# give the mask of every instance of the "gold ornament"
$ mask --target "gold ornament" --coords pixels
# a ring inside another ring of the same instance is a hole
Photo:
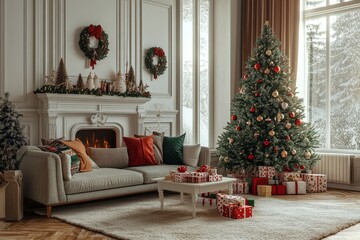
[[[278,112],[276,117],[277,121],[278,122],[279,122],[284,119],[284,114],[283,114],[280,112]]]
[[[254,135],[255,138],[258,138],[260,134],[259,132],[255,132]]]
[[[285,125],[285,127],[286,129],[290,129],[292,127],[291,123],[287,122]]]
[[[286,158],[288,154],[287,151],[283,150],[281,153],[281,157],[284,158]]]
[[[224,162],[228,162],[229,160],[228,156],[227,158],[226,156],[224,159]]]
[[[250,120],[245,123],[249,126],[251,125],[251,121]]]
[[[279,92],[276,90],[272,92],[272,96],[274,97],[278,97],[279,96]]]
[[[265,74],[269,74],[270,73],[270,69],[266,68],[264,71]]]
[[[263,117],[260,115],[255,119],[259,122],[263,121]]]
[[[297,153],[295,149],[292,149],[291,153],[293,154],[291,155],[295,155]]]
[[[311,158],[311,153],[307,151],[306,152],[305,150],[304,155],[307,160]]]
[[[282,101],[281,106],[284,110],[287,108],[288,108],[288,103],[284,102],[283,103]]]
[[[268,50],[264,53],[268,56],[271,56],[272,55],[272,51],[270,50]]]
[[[234,143],[234,139],[232,138],[228,138],[229,144],[233,144]]]
[[[272,136],[276,135],[275,134],[275,131],[271,130],[270,132],[269,130],[269,135]]]

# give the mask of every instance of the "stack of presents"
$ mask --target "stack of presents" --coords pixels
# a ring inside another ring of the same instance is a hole
[[[221,181],[222,179],[222,175],[217,174],[217,169],[215,168],[211,168],[207,165],[203,165],[198,169],[196,171],[192,172],[187,171],[187,167],[185,166],[179,166],[177,170],[178,171],[170,171],[166,178],[176,182],[185,183],[197,183],[210,182]]]
[[[326,175],[322,174],[316,174],[296,172],[284,172],[278,173],[274,167],[266,166],[259,166],[256,172],[253,177],[249,177],[245,175],[235,174],[228,174],[228,177],[238,178],[237,182],[233,184],[233,194],[251,193],[255,195],[267,197],[273,195],[298,194],[325,192],[327,189],[327,180]]]

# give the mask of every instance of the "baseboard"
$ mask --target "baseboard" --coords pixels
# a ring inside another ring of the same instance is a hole
[[[329,183],[327,184],[328,188],[340,189],[347,190],[356,191],[360,191],[360,186],[348,184],[331,183]]]

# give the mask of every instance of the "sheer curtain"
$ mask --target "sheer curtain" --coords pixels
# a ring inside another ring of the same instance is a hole
[[[255,46],[256,39],[261,33],[262,27],[266,21],[269,21],[272,28],[276,35],[281,40],[281,49],[289,59],[290,69],[292,76],[292,88],[294,88],[296,84],[297,63],[298,57],[298,42],[299,32],[300,10],[300,0],[243,0],[241,8],[242,10],[241,33],[241,47],[242,51],[241,62],[242,60],[241,68],[241,72],[244,73],[246,60],[251,56],[252,50]]]

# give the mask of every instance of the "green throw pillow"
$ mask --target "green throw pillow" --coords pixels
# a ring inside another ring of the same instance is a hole
[[[175,165],[180,165],[184,164],[183,159],[183,146],[185,138],[185,132],[183,135],[176,137],[170,137],[164,136],[163,141],[163,160],[164,164]]]

